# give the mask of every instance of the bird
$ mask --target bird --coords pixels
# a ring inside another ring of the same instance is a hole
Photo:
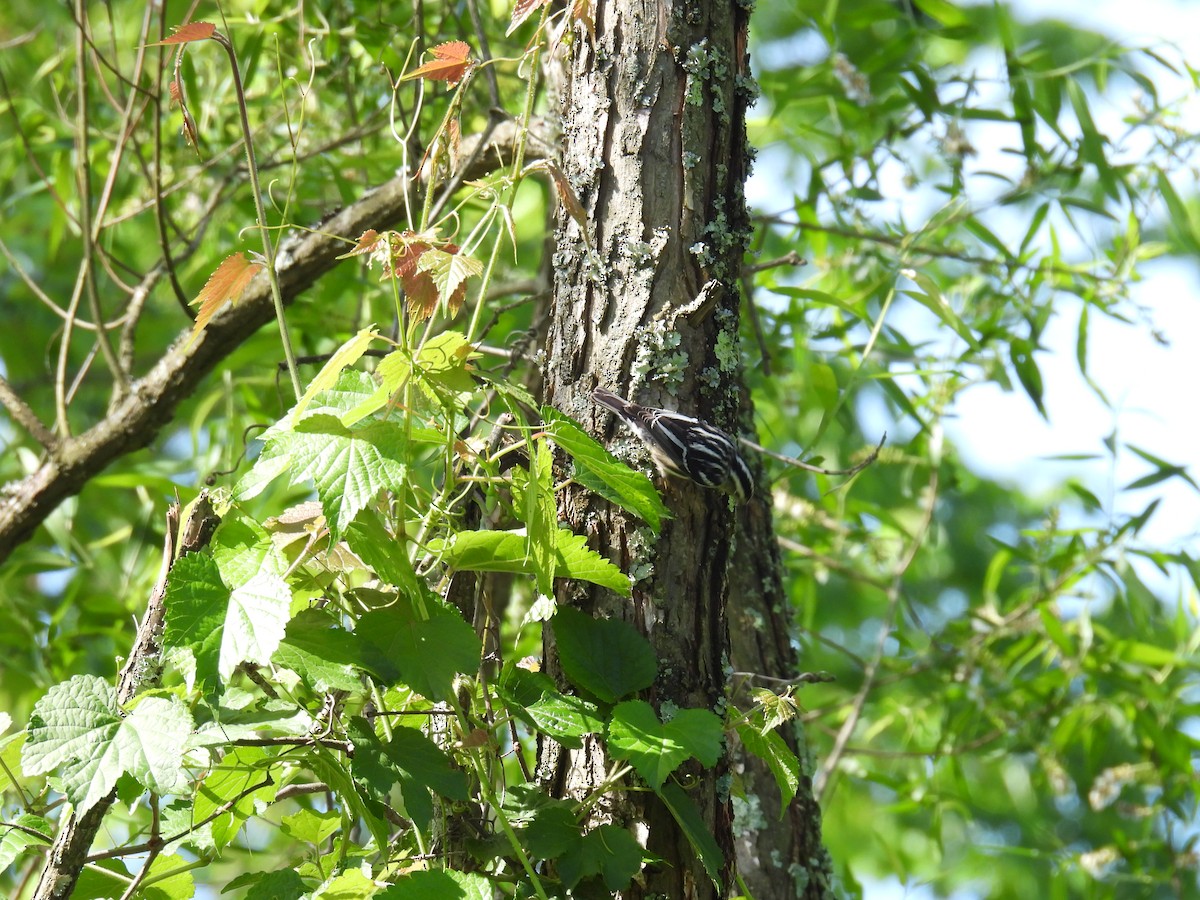
[[[736,441],[724,431],[702,420],[664,409],[642,406],[603,389],[595,389],[590,397],[594,402],[616,414],[647,446],[659,470],[664,476],[672,475],[690,480],[705,487],[722,490],[732,495],[743,504],[753,496],[754,481],[749,468],[738,450]]]

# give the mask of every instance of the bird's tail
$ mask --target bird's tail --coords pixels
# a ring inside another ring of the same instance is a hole
[[[624,417],[628,417],[633,414],[635,405],[615,394],[603,389],[595,389],[591,396],[594,402]]]

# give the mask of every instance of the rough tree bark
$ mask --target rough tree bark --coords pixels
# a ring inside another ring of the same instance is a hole
[[[737,348],[738,278],[749,228],[742,190],[749,160],[743,117],[752,91],[746,57],[747,8],[733,0],[643,3],[632,0],[598,0],[595,11],[595,39],[577,35],[563,98],[564,169],[589,217],[587,240],[564,214],[557,233],[554,306],[547,350],[545,398],[645,465],[647,455],[588,396],[598,384],[648,405],[676,408],[737,431],[741,373]],[[660,660],[659,675],[647,698],[654,704],[723,710],[731,658],[727,616],[735,540],[749,545],[748,569],[758,580],[738,579],[740,595],[749,590],[767,638],[741,650],[739,664],[783,677],[794,674],[777,556],[773,557],[769,505],[759,502],[738,519],[726,496],[674,481],[666,498],[673,515],[656,538],[641,522],[573,486],[560,495],[560,514],[636,580],[631,601],[588,584],[561,585],[557,600],[600,616],[627,619],[651,639]],[[736,835],[729,792],[730,762],[707,772],[695,767],[682,775],[727,861],[718,886],[712,883],[662,802],[645,790],[622,793],[597,815],[628,825],[664,863],[650,868],[626,897],[715,898],[736,892],[733,865],[778,869],[785,874],[757,880],[767,897],[820,897],[828,881],[817,810],[810,797],[780,822],[772,837]],[[571,753],[547,741],[539,749],[539,776],[563,796],[587,795],[607,774],[599,742]],[[763,767],[738,761],[746,786],[773,795],[777,816],[779,792]],[[551,629],[547,629],[546,670],[559,674]],[[716,302],[694,303],[707,284]]]

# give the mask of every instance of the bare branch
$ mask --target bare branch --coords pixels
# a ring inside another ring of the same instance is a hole
[[[0,404],[6,408],[14,420],[19,424],[40,444],[53,456],[57,451],[59,444],[58,440],[54,435],[41,421],[34,412],[12,389],[7,380],[0,376]]]

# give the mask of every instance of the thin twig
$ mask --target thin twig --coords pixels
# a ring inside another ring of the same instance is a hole
[[[818,802],[822,801],[831,777],[847,750],[850,738],[861,719],[867,698],[875,683],[875,679],[886,653],[887,642],[892,633],[900,603],[904,574],[915,559],[932,522],[938,494],[939,466],[936,458],[931,468],[922,518],[911,537],[908,548],[893,570],[891,584],[888,591],[888,609],[882,621],[873,655],[863,674],[863,680],[851,703],[849,712],[842,724],[832,747],[813,779],[813,794]]]
[[[244,140],[244,144],[252,193],[254,197],[260,237],[264,250],[264,259],[271,290],[271,294],[282,343],[296,399],[300,398],[303,392],[296,365],[294,352],[287,327],[283,301],[276,266],[275,252],[266,216],[255,158],[252,132],[239,67],[232,43],[223,33],[214,31],[212,36],[225,50],[230,62]]]
[[[0,405],[4,406],[15,421],[19,424],[42,446],[54,457],[60,446],[58,439],[41,421],[33,410],[14,392],[6,379],[0,375]]]
[[[743,267],[743,272],[747,274],[752,274],[774,268],[786,266],[800,266],[807,265],[807,260],[800,256],[798,252],[793,250],[782,256]]]
[[[885,432],[879,442],[865,460],[848,469],[834,470],[827,469],[802,462],[796,459],[767,449],[745,438],[739,438],[740,442],[754,450],[792,467],[819,474],[835,476],[851,476],[860,472],[875,462],[887,437]]]

